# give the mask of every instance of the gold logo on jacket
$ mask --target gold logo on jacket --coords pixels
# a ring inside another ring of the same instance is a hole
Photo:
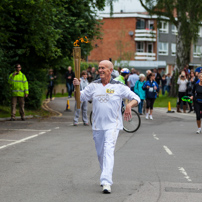
[[[106,89],[106,93],[111,94],[113,94],[115,92],[114,89]]]

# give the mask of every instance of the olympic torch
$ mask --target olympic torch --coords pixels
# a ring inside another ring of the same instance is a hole
[[[79,43],[89,43],[88,39],[85,35],[85,38],[82,38],[82,37],[78,39],[74,42],[73,55],[74,64],[75,70],[75,76],[79,81],[80,77],[80,69],[81,53],[81,47],[79,47]],[[76,97],[77,105],[77,109],[80,109],[80,86],[78,85],[79,86],[75,86],[76,95],[75,99]]]
[[[81,47],[74,47],[73,50],[74,68],[75,66],[75,76],[79,81],[80,77],[80,69],[81,53]],[[76,98],[77,105],[77,109],[80,109],[80,87],[81,86],[77,85],[75,87],[76,95],[75,99]]]

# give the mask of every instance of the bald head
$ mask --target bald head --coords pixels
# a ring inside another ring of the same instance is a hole
[[[102,61],[98,64],[103,64],[107,66],[108,68],[113,70],[114,66],[113,68],[113,63],[111,61],[107,60],[104,60]]]

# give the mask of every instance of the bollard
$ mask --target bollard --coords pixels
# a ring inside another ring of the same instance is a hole
[[[64,95],[64,89],[62,89],[62,95]]]
[[[54,95],[56,95],[56,89],[54,89]]]
[[[169,101],[168,103],[168,109],[167,113],[174,113],[174,111],[171,111],[171,105]]]
[[[67,101],[66,110],[70,110],[70,104],[68,99]]]

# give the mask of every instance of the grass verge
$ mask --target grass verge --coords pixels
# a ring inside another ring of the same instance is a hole
[[[168,102],[172,103],[171,104],[171,107],[174,108],[176,107],[177,98],[175,97],[169,97],[168,94],[165,94],[164,97],[161,93],[158,98],[155,100],[154,107],[168,107]]]
[[[35,117],[39,117],[37,116],[44,117],[48,117],[52,115],[52,113],[44,110],[45,109],[40,108],[42,109],[35,110],[31,110],[25,109],[25,116],[31,115]],[[7,106],[1,106],[0,104],[0,118],[7,118],[11,116],[11,107]],[[16,110],[16,116],[20,116],[18,107]]]

